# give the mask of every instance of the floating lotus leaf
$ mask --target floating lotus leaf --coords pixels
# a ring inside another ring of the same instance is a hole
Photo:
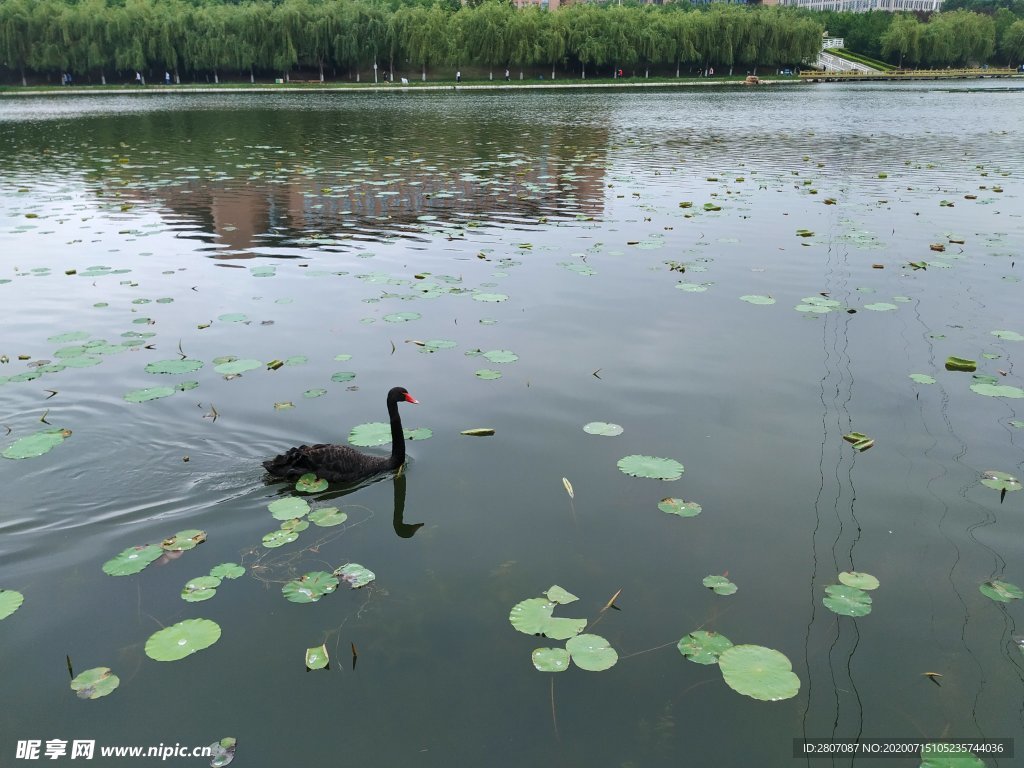
[[[210,575],[195,578],[187,582],[183,588],[181,594],[182,599],[189,602],[199,602],[207,600],[213,597],[216,593],[216,588],[221,584],[221,579],[215,576]]]
[[[941,754],[930,754],[927,744],[922,747],[920,768],[986,768],[986,763],[971,752],[951,756],[945,751],[948,747],[944,744],[940,744],[938,748],[944,750]]]
[[[755,645],[736,645],[720,653],[719,664],[724,680],[729,687],[741,694],[761,701],[776,701],[794,697],[800,689],[800,680],[792,671],[792,665],[785,655],[775,650]]]
[[[339,581],[333,574],[322,571],[315,571],[306,574],[298,579],[287,582],[282,588],[282,593],[289,601],[297,603],[309,603],[318,601],[321,597],[332,592],[337,588]]]
[[[306,364],[308,361],[308,357],[304,355],[298,355],[292,356],[284,360],[284,365],[290,366],[294,366]]]
[[[408,311],[404,312],[391,313],[384,316],[383,319],[388,322],[395,323],[407,322],[418,319],[421,317],[420,313]]]
[[[1024,429],[1024,420],[1012,419],[1014,420],[1010,420],[1009,424],[1015,428],[1020,429]]]
[[[695,283],[682,281],[677,283],[675,287],[680,290],[687,292],[706,292],[710,283]]]
[[[476,293],[471,297],[476,301],[492,303],[503,302],[507,300],[509,296],[499,293]]]
[[[701,505],[695,502],[691,502],[676,498],[668,497],[661,500],[658,505],[659,510],[669,514],[674,514],[683,517],[694,517],[700,514],[702,510]]]
[[[872,599],[867,593],[856,587],[841,585],[831,585],[825,588],[827,595],[823,600],[824,605],[835,613],[846,616],[859,617],[867,615],[872,610]]]
[[[515,362],[519,359],[517,354],[509,350],[498,349],[500,350],[492,350],[482,353],[482,356],[492,363],[498,364]]]
[[[335,507],[322,507],[314,510],[309,514],[309,520],[318,526],[325,527],[330,527],[344,523],[347,519],[347,513],[342,511]]]
[[[226,376],[232,376],[239,375],[248,371],[258,369],[264,365],[261,361],[253,359],[236,359],[215,365],[214,369],[216,372]]]
[[[275,519],[284,521],[304,516],[309,512],[310,508],[309,504],[304,498],[288,496],[278,499],[272,502],[268,505],[268,509]]]
[[[502,373],[498,371],[490,369],[481,369],[474,372],[477,377],[484,380],[494,380],[502,377]]]
[[[879,302],[875,303],[864,305],[864,309],[875,311],[889,311],[896,310],[897,306],[894,304],[883,302]]]
[[[546,637],[555,640],[565,640],[573,637],[581,632],[585,629],[587,623],[586,619],[580,619],[557,617],[551,617],[545,622],[542,633]]]
[[[1005,472],[990,470],[986,470],[982,475],[981,483],[987,487],[1004,492],[1009,492],[1021,490],[1022,486],[1021,482],[1015,477]]]
[[[356,376],[356,372],[346,371],[342,371],[332,374],[331,380],[337,383],[342,383],[353,380]]]
[[[303,397],[310,399],[322,396],[327,393],[326,389],[319,388],[307,390],[303,393]]]
[[[364,447],[373,447],[391,443],[391,430],[389,424],[382,422],[372,422],[358,425],[351,430],[348,439],[353,445]],[[413,429],[405,428],[403,432],[405,439],[414,441],[426,439],[432,436],[432,431],[427,428],[419,428]]]
[[[173,394],[178,390],[173,387],[162,386],[164,387],[156,387],[134,390],[127,393],[122,398],[128,402],[137,403],[167,397]]]
[[[1017,332],[1008,330],[995,330],[990,332],[993,335],[1004,340],[1019,342],[1020,341],[1024,341],[1024,336]]]
[[[552,602],[564,605],[578,600],[579,598],[558,585],[553,585],[544,593],[548,599]]]
[[[210,764],[211,768],[223,768],[232,762],[235,754],[236,746],[236,739],[232,737],[227,737],[209,745],[211,759]]]
[[[564,648],[538,648],[533,651],[531,656],[533,664],[538,671],[547,672],[559,672],[564,671],[569,667],[570,655]]]
[[[185,358],[187,359],[180,359],[164,360],[152,362],[146,365],[145,372],[156,374],[180,374],[189,373],[198,370],[203,367],[204,363],[199,360]]]
[[[771,305],[776,303],[775,299],[769,296],[759,295],[745,295],[740,297],[740,300],[756,305]]]
[[[544,625],[551,619],[555,604],[545,598],[529,598],[515,605],[511,610],[509,618],[512,626],[521,632],[531,635],[537,635],[542,634]]]
[[[643,455],[631,455],[620,459],[617,463],[618,469],[629,476],[667,480],[677,480],[684,471],[683,465],[673,459],[655,457]]]
[[[245,572],[246,568],[232,562],[227,562],[218,565],[211,569],[210,574],[211,576],[223,579],[236,579],[242,576]]]
[[[617,424],[602,422],[591,422],[583,426],[583,430],[589,434],[605,436],[616,436],[622,434],[624,431],[623,427]]]
[[[16,460],[41,456],[60,444],[71,434],[70,430],[59,428],[54,428],[41,431],[18,439],[2,452],[3,457]]]
[[[861,572],[844,572],[839,573],[838,578],[841,583],[847,586],[863,590],[873,590],[878,588],[880,584],[877,578],[870,574]]]
[[[334,574],[349,584],[352,589],[360,588],[375,580],[375,573],[357,563],[349,563],[335,570]]]
[[[725,636],[714,632],[702,631],[698,630],[681,638],[677,645],[678,650],[683,656],[696,663],[706,665],[717,664],[720,655],[734,644]]]
[[[308,670],[314,670],[323,669],[327,667],[329,663],[329,656],[325,644],[320,645],[322,646],[307,649],[305,655],[305,665]]]
[[[243,313],[227,313],[219,316],[218,319],[223,322],[244,322],[249,318]]]
[[[206,540],[207,535],[205,531],[194,529],[188,529],[177,533],[173,536],[166,539],[161,543],[163,549],[169,551],[183,551],[192,549],[199,544]]]
[[[994,580],[983,583],[979,588],[980,592],[987,597],[995,601],[1002,602],[1009,602],[1024,597],[1024,592],[1017,586],[1011,583],[999,580]]]
[[[102,358],[94,355],[80,355],[80,356],[65,358],[60,362],[67,368],[82,368],[95,366],[102,362]]]
[[[443,349],[453,348],[458,345],[455,341],[442,339],[431,339],[423,343],[423,350],[427,352],[432,352]]]
[[[76,692],[79,698],[86,699],[94,699],[111,694],[119,685],[119,678],[107,667],[96,667],[82,672],[73,679],[70,684],[71,689]]]
[[[709,575],[702,580],[703,585],[720,595],[730,595],[735,593],[739,588],[726,577],[718,575]]]
[[[1024,389],[1008,385],[1001,385],[986,383],[977,383],[970,386],[971,390],[984,396],[1013,398],[1015,399],[1024,398]]]
[[[77,331],[75,332],[68,332],[48,337],[47,341],[51,343],[61,344],[88,339],[90,334],[83,331]]]
[[[310,493],[316,493],[327,489],[329,484],[328,481],[317,477],[314,473],[306,473],[299,478],[295,484],[295,489],[297,492]]]
[[[13,590],[0,589],[0,620],[3,620],[12,614],[21,606],[24,601],[23,593]]]
[[[299,518],[292,518],[281,523],[280,530],[288,532],[301,532],[309,527],[309,523],[307,520]]]
[[[212,645],[221,637],[221,627],[211,619],[188,619],[158,631],[149,637],[145,645],[145,654],[156,661],[176,661]]]
[[[263,546],[270,548],[276,548],[295,541],[298,537],[298,533],[290,530],[276,530],[263,536],[262,541]]]
[[[950,371],[973,372],[977,370],[977,361],[951,356],[945,361],[945,368]]]
[[[116,576],[123,576],[138,573],[151,563],[163,555],[164,551],[162,547],[157,545],[131,546],[103,564],[102,570],[109,575]]]
[[[917,383],[924,384],[932,384],[936,383],[936,379],[929,375],[917,373],[912,373],[914,374],[909,374],[909,378],[910,378]]]
[[[591,634],[580,634],[567,641],[566,648],[576,666],[587,671],[602,671],[608,669],[616,664],[618,660],[618,655],[605,638]]]

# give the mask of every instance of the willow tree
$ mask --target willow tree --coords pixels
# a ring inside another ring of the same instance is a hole
[[[330,60],[335,46],[335,41],[341,25],[341,7],[335,3],[319,3],[312,5],[304,4],[301,13],[303,26],[302,30],[300,60],[316,65],[321,83],[325,81],[324,70],[325,63]]]
[[[7,0],[0,4],[0,55],[7,66],[18,72],[23,86],[27,85],[25,71],[32,48],[32,15],[33,3],[29,0]]]
[[[300,57],[299,51],[302,45],[307,24],[308,3],[303,0],[287,0],[274,7],[271,16],[271,26],[269,32],[266,51],[269,65],[274,71],[282,73],[284,81],[290,81],[290,70],[299,63]]]
[[[676,12],[667,13],[665,22],[667,37],[667,54],[668,60],[674,62],[676,67],[676,78],[681,76],[681,64],[685,62],[689,64],[698,62],[701,58],[697,48],[697,14],[693,12]]]
[[[510,30],[509,41],[510,60],[520,67],[520,80],[524,75],[522,69],[540,62],[545,61],[545,52],[543,48],[543,33],[548,17],[553,15],[534,6],[520,10],[514,17],[514,21]]]
[[[1024,20],[1017,20],[1009,26],[1002,36],[1001,41],[1000,51],[1012,66],[1015,63],[1019,65],[1024,59]]]
[[[507,67],[510,61],[511,49],[510,37],[519,13],[506,3],[494,2],[487,2],[475,7],[460,10],[457,15],[461,37],[461,43],[467,56],[489,69],[489,78],[493,80],[493,70],[495,66]]]
[[[375,79],[378,60],[388,48],[388,17],[380,7],[368,5],[362,2],[348,2],[341,6],[341,16],[334,42],[334,55],[338,64],[356,72],[356,82],[360,81],[360,69],[369,64],[375,68]]]
[[[569,52],[581,63],[581,78],[586,79],[586,68],[588,64],[599,65],[605,63],[608,57],[608,48],[604,10],[590,5],[573,5],[559,12],[567,15],[567,45]]]
[[[920,60],[921,46],[922,26],[915,16],[901,14],[893,20],[881,39],[881,49],[883,56],[888,57],[896,55],[898,59],[897,64],[901,69],[905,58],[914,63]]]
[[[410,63],[420,65],[422,81],[426,81],[428,66],[447,60],[451,40],[448,33],[449,23],[449,13],[436,4],[428,8],[417,6],[403,6],[394,13],[395,31],[400,48],[405,52]]]
[[[541,52],[541,60],[551,64],[551,79],[556,80],[556,66],[564,63],[568,50],[568,27],[565,14],[546,12],[541,17],[543,21],[539,34],[537,42]]]

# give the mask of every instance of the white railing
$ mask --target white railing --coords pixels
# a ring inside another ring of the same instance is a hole
[[[822,51],[819,56],[815,64],[816,68],[823,71],[844,71],[867,72],[876,72],[877,70],[871,67],[861,63],[848,60],[832,54]]]
[[[844,38],[834,37],[823,37],[822,42],[822,49],[839,48],[844,48]]]

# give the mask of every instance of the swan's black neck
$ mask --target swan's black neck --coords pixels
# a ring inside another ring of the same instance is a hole
[[[387,402],[387,409],[390,417],[391,435],[392,444],[391,461],[392,466],[396,468],[404,463],[406,454],[405,447],[404,433],[398,408],[398,399],[389,395]]]

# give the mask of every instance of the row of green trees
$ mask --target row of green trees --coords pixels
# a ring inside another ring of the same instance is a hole
[[[812,17],[778,8],[750,9],[719,4],[705,11],[651,7],[575,5],[552,13],[535,8],[516,10],[507,3],[489,2],[457,9],[442,5],[400,5],[394,8],[367,0],[257,0],[235,4],[194,3],[183,0],[79,0],[0,0],[0,59],[16,78],[70,72],[78,79],[134,78],[135,72],[169,72],[177,78],[218,78],[222,73],[271,74],[285,77],[294,69],[366,78],[375,65],[391,73],[426,75],[439,65],[451,70],[472,65],[488,68],[549,68],[553,78],[559,69],[574,71],[585,77],[601,66],[647,73],[653,66],[664,72],[712,66],[720,68],[794,65],[818,52],[822,27]]]

